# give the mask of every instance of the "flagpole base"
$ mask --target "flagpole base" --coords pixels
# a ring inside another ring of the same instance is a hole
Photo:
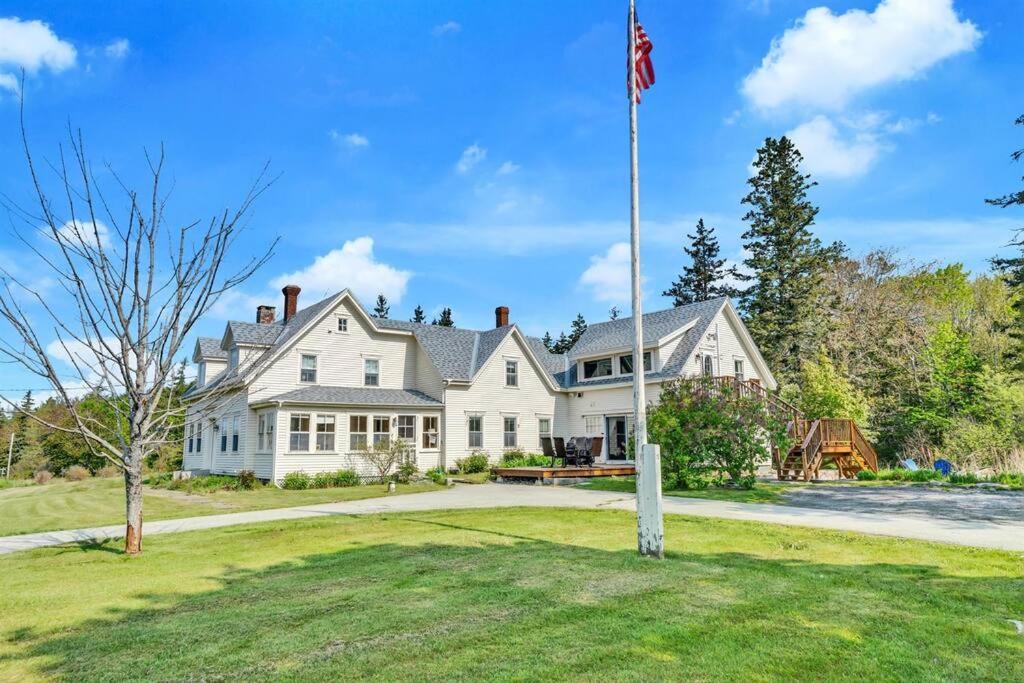
[[[643,444],[638,460],[636,488],[637,508],[638,548],[641,555],[662,559],[664,558],[664,528],[662,500],[660,446],[656,444]]]

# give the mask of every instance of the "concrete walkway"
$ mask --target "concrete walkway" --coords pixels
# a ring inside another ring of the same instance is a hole
[[[446,490],[300,507],[233,513],[144,523],[144,536],[271,521],[299,519],[340,514],[353,515],[437,510],[514,507],[556,507],[635,510],[635,497],[631,494],[584,490],[567,487],[486,484],[457,486]],[[974,520],[959,521],[882,513],[863,513],[806,508],[783,505],[738,503],[664,496],[665,513],[802,526],[908,538],[977,547],[1024,551],[1024,523],[996,523]],[[123,536],[124,525],[0,537],[0,554],[77,542],[99,541]]]

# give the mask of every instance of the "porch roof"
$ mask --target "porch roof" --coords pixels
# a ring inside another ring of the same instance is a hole
[[[413,390],[357,387],[311,386],[294,390],[262,400],[254,401],[252,405],[261,405],[275,403],[358,406],[401,406],[442,408],[441,402],[421,392]]]

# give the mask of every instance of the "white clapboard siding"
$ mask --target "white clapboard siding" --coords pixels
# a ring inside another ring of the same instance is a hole
[[[274,362],[261,369],[250,385],[250,401],[257,401],[309,385],[299,382],[300,356],[307,353],[317,355],[317,384],[324,386],[364,387],[364,359],[373,357],[379,361],[381,388],[415,389],[418,346],[413,336],[409,335],[374,332],[346,298],[333,311],[301,337],[296,339]],[[348,331],[343,333],[337,330],[337,319],[340,315],[348,317]]]
[[[743,359],[745,379],[763,380],[750,355],[742,343],[737,329],[723,310],[717,314],[704,337],[686,363],[683,375],[692,376],[701,373],[701,366],[696,355],[711,355],[714,360],[715,376],[732,376],[734,372],[734,360]]]

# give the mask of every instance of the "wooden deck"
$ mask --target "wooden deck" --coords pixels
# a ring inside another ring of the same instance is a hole
[[[570,478],[586,478],[620,476],[632,476],[636,474],[635,465],[596,465],[589,467],[496,467],[491,470],[498,477],[514,479],[534,479],[543,482],[557,479]]]

